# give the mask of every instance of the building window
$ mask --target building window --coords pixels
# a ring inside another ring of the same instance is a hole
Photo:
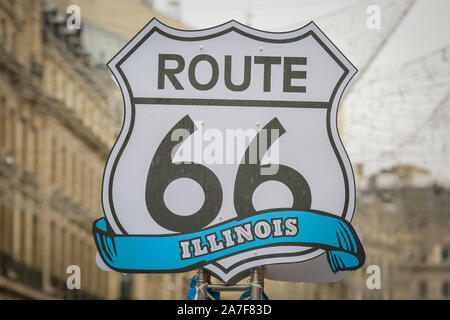
[[[71,254],[70,261],[68,261],[67,265],[79,265],[77,252],[78,248],[77,238],[76,238],[74,233],[72,233],[71,238]]]
[[[4,207],[2,203],[0,203],[0,253],[3,253],[4,247],[3,249],[4,243],[4,238],[3,240],[4,230],[6,230],[5,212]]]
[[[77,159],[75,152],[72,157],[72,194],[74,197],[77,196],[77,184],[78,180],[77,171]]]
[[[50,179],[51,183],[54,183],[56,179],[56,140],[53,136],[51,139],[50,150],[50,158],[51,156],[50,163]]]
[[[420,261],[425,264],[427,261],[427,254],[425,252],[421,252],[420,255]]]
[[[425,281],[421,281],[419,284],[419,295],[421,298],[425,298],[427,295],[428,288],[427,287],[427,283]]]
[[[2,237],[2,248],[4,253],[8,255],[12,255],[12,238],[13,236],[11,231],[11,227],[13,223],[13,211],[10,207],[6,206],[3,206],[3,229],[1,233]]]
[[[27,214],[24,210],[19,212],[20,216],[20,262],[25,263],[27,262],[27,252],[26,248],[27,232],[27,228],[26,230],[27,225],[26,220]]]
[[[56,276],[58,271],[57,269],[56,258],[58,253],[56,247],[56,242],[60,240],[58,239],[57,238],[57,234],[56,225],[54,221],[51,221],[50,224],[50,272],[52,277]]]
[[[6,146],[7,132],[6,121],[7,123],[7,116],[6,99],[4,96],[0,96],[0,148],[4,148]]]
[[[12,31],[14,32],[12,32],[11,45],[11,50],[13,53],[16,52],[17,46],[17,32]]]
[[[444,263],[449,261],[449,252],[448,248],[443,248],[441,254],[442,262],[444,262]]]
[[[23,119],[21,119],[22,135],[22,166],[26,169],[28,169],[28,162],[29,152],[28,123]]]
[[[61,176],[61,188],[62,186],[63,190],[66,185],[66,180],[67,182],[66,175],[67,175],[66,168],[66,162],[67,158],[66,153],[66,148],[63,146],[61,150],[61,167],[62,167],[60,172]]]
[[[32,166],[34,171],[37,172],[39,171],[39,157],[40,153],[39,142],[39,138],[38,131],[34,126],[33,129],[33,140],[34,138],[33,146],[34,156],[33,158],[34,162]]]
[[[84,197],[85,191],[84,193],[85,184],[84,186],[85,180],[85,170],[84,161],[80,161],[80,166],[79,171],[80,169],[79,176],[79,180],[80,178],[79,185],[79,191],[80,201],[82,205],[86,207],[86,204],[84,203],[85,195]]]
[[[65,266],[69,255],[70,250],[69,252],[70,245],[68,239],[69,235],[67,232],[68,230],[64,227],[60,227],[59,233],[60,239],[59,257],[58,274],[58,275],[61,279],[65,272]]]
[[[37,268],[41,267],[40,266],[40,260],[39,262],[41,252],[40,241],[40,235],[39,220],[37,214],[38,213],[34,213],[32,217],[32,226],[33,230],[32,234],[33,238],[32,244],[32,258],[33,266]]]
[[[89,255],[89,249],[86,245],[83,239],[80,239],[80,247],[79,251],[80,257],[80,266],[81,270],[89,270],[89,261],[87,255],[88,253]],[[86,285],[84,285],[85,289],[89,290],[88,287],[90,280],[89,278],[90,272],[86,272],[85,274],[84,272],[84,277],[82,279]]]
[[[95,184],[94,171],[91,167],[89,171],[90,172],[88,190],[89,190],[88,195],[88,200],[89,208],[93,210],[95,209],[94,204],[95,206],[95,197],[94,193],[95,189],[94,188]]]
[[[3,17],[0,21],[0,23],[1,29],[0,27],[1,33],[1,38],[2,44],[6,44],[7,42],[8,28],[7,30],[6,22],[4,18]]]
[[[442,296],[445,298],[449,298],[450,296],[450,287],[449,289],[450,283],[447,281],[442,284]]]
[[[10,145],[10,151],[14,158],[16,155],[16,138],[17,140],[16,134],[17,120],[15,114],[15,113],[12,109],[10,112],[10,120],[9,118],[10,124],[10,140],[11,138]]]

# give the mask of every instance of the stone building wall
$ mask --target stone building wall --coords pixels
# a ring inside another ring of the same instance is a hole
[[[100,192],[104,161],[118,131],[118,127],[107,109],[101,90],[81,57],[71,51],[68,40],[60,37],[61,28],[57,24],[45,21],[40,1],[15,1],[1,0],[0,5],[0,39],[5,40],[0,43],[0,229],[0,279],[0,290],[6,297],[47,298],[69,298],[108,297],[117,295],[109,289],[110,279],[116,276],[100,271],[95,264],[95,247],[90,232],[92,219],[101,215]],[[80,265],[82,272],[83,290],[67,290],[65,285],[67,265]]]
[[[123,104],[120,91],[104,71],[98,72],[82,45],[81,32],[65,28],[65,8],[53,6],[53,1],[44,2],[31,0],[0,0],[0,298],[80,299],[89,298],[112,299],[126,298],[135,299],[181,299],[186,297],[190,274],[166,275],[124,275],[99,269],[95,262],[96,249],[92,234],[92,222],[103,215],[101,204],[101,182],[106,159],[120,129],[122,118],[116,107]],[[68,265],[79,265],[81,273],[81,290],[69,290],[66,285]]]

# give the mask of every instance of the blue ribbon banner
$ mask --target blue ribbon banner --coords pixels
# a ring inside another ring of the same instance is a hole
[[[327,252],[328,262],[333,272],[356,269],[363,265],[365,260],[365,254],[359,239],[350,223],[339,217],[321,212],[299,211],[277,211],[258,214],[244,219],[231,221],[193,233],[185,234],[151,235],[119,235],[112,233],[103,217],[94,223],[93,232],[99,254],[108,266],[117,271],[126,272],[169,272],[190,270],[210,263],[219,259],[253,249],[285,245],[295,245],[323,249]]]

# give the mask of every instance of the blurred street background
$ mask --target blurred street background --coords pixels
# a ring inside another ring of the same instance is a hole
[[[353,272],[343,281],[332,284],[291,283],[266,281],[266,293],[273,299],[450,299],[450,18],[450,2],[445,0],[168,0],[0,0],[0,299],[185,299],[193,272],[182,274],[130,275],[102,271],[95,264],[96,249],[91,233],[93,221],[103,215],[100,198],[103,169],[109,152],[121,128],[123,113],[122,96],[105,64],[153,17],[170,26],[180,29],[195,29],[211,27],[233,19],[259,29],[278,32],[296,29],[313,20],[359,70],[356,81],[341,104],[338,123],[340,132],[355,172],[357,187],[357,206],[354,225],[362,234],[367,257],[365,266]],[[68,289],[66,281],[71,274],[67,267],[77,265],[81,273],[81,289]],[[367,283],[372,266],[381,272],[380,288],[373,288]],[[236,299],[238,295],[230,294],[224,298]]]

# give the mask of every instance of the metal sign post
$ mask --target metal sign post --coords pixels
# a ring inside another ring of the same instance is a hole
[[[210,281],[210,275],[205,269],[201,268],[197,270],[197,285],[196,283],[197,289],[197,294],[195,299],[198,300],[208,300],[208,288]]]
[[[250,273],[250,282],[248,285],[242,284],[227,285],[225,284],[211,284],[210,281],[211,277],[208,271],[202,268],[198,269],[197,274],[196,295],[195,300],[207,300],[212,298],[208,293],[208,289],[221,292],[222,291],[242,291],[240,292],[250,291],[250,300],[262,300],[264,288],[264,274],[263,267],[259,266],[251,269]]]
[[[250,281],[251,291],[250,300],[262,300],[262,297],[264,289],[264,279],[263,268],[261,267],[256,267],[251,269],[251,274]]]

